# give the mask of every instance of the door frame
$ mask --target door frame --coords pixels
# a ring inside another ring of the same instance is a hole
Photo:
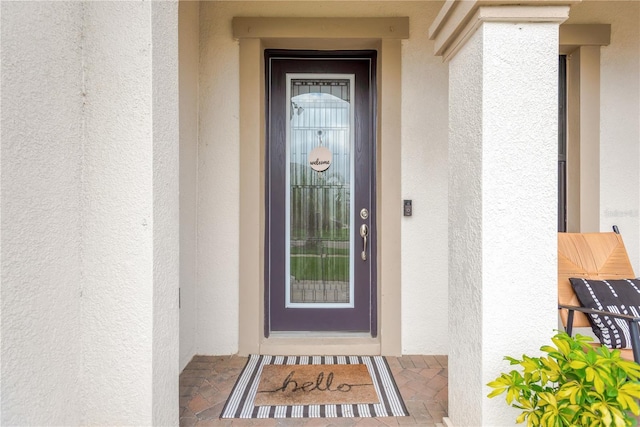
[[[278,243],[284,243],[275,236],[283,236],[285,225],[281,215],[272,219],[271,214],[287,214],[283,199],[289,188],[284,188],[282,194],[278,186],[267,180],[265,184],[265,194],[270,195],[265,200],[265,223],[268,224],[265,243],[264,336],[268,338],[275,330],[274,324],[283,317],[296,320],[288,332],[304,329],[310,331],[318,325],[325,323],[329,312],[334,313],[329,319],[334,325],[333,333],[347,325],[353,325],[352,321],[359,324],[367,314],[367,331],[362,324],[358,327],[373,337],[377,337],[377,273],[376,172],[377,88],[376,84],[377,50],[340,50],[324,51],[265,49],[266,127],[266,175],[273,179],[282,180],[283,167],[288,170],[288,159],[284,160],[285,166],[272,168],[271,161],[278,157],[269,154],[269,146],[282,148],[282,142],[270,141],[271,136],[278,134],[278,123],[283,126],[276,113],[270,110],[280,97],[272,94],[272,76],[283,76],[273,71],[287,67],[295,67],[294,75],[311,75],[309,68],[316,69],[319,60],[325,72],[314,76],[326,75],[327,66],[336,73],[354,73],[352,83],[355,96],[352,106],[355,110],[355,117],[367,125],[359,129],[352,123],[354,128],[352,152],[355,172],[354,189],[359,185],[363,185],[357,194],[352,194],[352,213],[350,233],[358,246],[357,231],[361,223],[369,224],[369,259],[363,265],[358,251],[354,249],[350,256],[355,261],[354,285],[357,298],[351,301],[352,307],[334,308],[315,308],[311,305],[281,311],[284,307],[277,303],[273,305],[272,294],[277,295],[284,300],[285,292],[279,283],[271,280],[275,277],[281,277],[283,271],[275,272],[281,264],[276,260],[283,248],[278,248]],[[369,217],[360,219],[357,213],[361,207],[369,208]],[[355,282],[357,278],[363,279],[365,272],[368,279],[366,287],[361,283]],[[361,176],[357,170],[366,167],[366,174]],[[280,194],[281,202],[273,203],[274,197]],[[361,150],[368,154],[359,156],[354,154]],[[269,253],[276,250],[275,260]],[[288,126],[288,121],[285,115],[284,126]],[[284,314],[290,310],[295,313]],[[339,67],[341,72],[335,71]],[[270,114],[274,117],[271,121]]]
[[[233,36],[239,40],[240,75],[239,80],[240,102],[240,161],[242,165],[239,186],[240,259],[239,284],[239,354],[364,354],[401,355],[401,221],[402,217],[401,194],[401,152],[398,148],[401,138],[401,40],[409,37],[409,18],[242,18],[233,19]],[[378,242],[377,246],[378,308],[378,334],[376,338],[337,334],[312,336],[308,334],[264,337],[265,163],[265,84],[264,51],[268,49],[344,50],[376,49],[378,53],[377,68],[377,154],[376,174],[378,178],[376,193]]]

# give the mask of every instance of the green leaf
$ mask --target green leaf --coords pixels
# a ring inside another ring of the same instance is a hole
[[[640,385],[633,383],[628,383],[622,385],[618,391],[616,398],[622,409],[628,409],[636,416],[640,415],[640,408],[638,404],[638,400],[640,397]]]
[[[593,383],[595,388],[598,393],[603,394],[605,388],[605,384],[600,375],[594,375],[594,379]]]
[[[506,393],[505,399],[509,406],[520,409],[516,421],[532,427],[545,426],[561,427],[568,426],[614,426],[618,427],[635,425],[635,416],[640,415],[640,364],[621,359],[620,352],[603,347],[593,347],[588,344],[591,338],[579,336],[573,338],[564,333],[558,333],[551,339],[557,348],[547,345],[539,348],[546,353],[546,357],[535,357],[523,355],[521,360],[508,356],[504,358],[515,368],[507,373],[503,373],[486,385],[492,389],[487,396],[491,398]]]
[[[574,369],[583,369],[588,366],[586,362],[576,360],[572,360],[574,361],[570,362],[569,366]]]
[[[584,345],[588,348],[591,348],[590,344],[593,340],[591,337],[579,334],[576,334],[573,338],[574,341],[582,345]],[[569,335],[565,333],[567,336]]]
[[[513,365],[520,364],[520,360],[514,358],[509,356],[505,356],[504,359],[505,360],[509,361],[511,365]]]
[[[604,425],[609,426],[613,423],[613,418],[610,411],[606,404],[602,403],[597,403],[592,406],[594,410],[594,412],[600,415],[601,420]]]
[[[619,391],[632,396],[636,398],[640,399],[640,383],[636,382],[629,382],[620,386]]]
[[[495,379],[495,380],[488,383],[487,386],[494,388],[507,386],[512,384],[511,377],[508,376],[504,374],[501,375],[501,376]]]
[[[621,412],[618,408],[612,407],[610,409],[612,417],[613,417],[613,425],[617,427],[624,427],[627,425],[626,420],[626,418],[622,411]]]
[[[566,356],[570,353],[571,349],[569,344],[564,340],[562,338],[560,335],[556,335],[556,336],[552,338],[552,340],[557,347],[564,356]]]
[[[627,376],[633,380],[638,380],[640,377],[640,364],[636,363],[636,362],[624,360],[620,360],[617,364],[625,373]]]
[[[487,397],[492,398],[501,394],[505,392],[508,389],[505,387],[501,387],[503,388],[497,388],[488,394]]]
[[[570,381],[570,382],[563,384],[560,388],[557,393],[557,397],[564,400],[568,399],[571,404],[576,404],[581,390],[580,384],[576,381]]]
[[[534,412],[529,415],[527,422],[527,426],[530,427],[538,427],[540,424],[540,415]]]
[[[513,387],[509,387],[511,388],[508,388],[507,393],[506,400],[508,404],[512,404],[512,402],[518,398],[518,394],[517,390]]]
[[[546,405],[552,405],[550,406],[555,407],[557,406],[557,402],[555,397],[552,393],[546,392],[541,392],[543,393],[539,393],[540,400],[545,403],[543,404]]]

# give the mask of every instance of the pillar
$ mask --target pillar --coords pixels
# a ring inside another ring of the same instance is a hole
[[[81,52],[82,4],[73,2],[1,2],[1,32],[0,36],[2,108],[1,112],[0,199],[1,205],[0,228],[1,237],[0,340],[1,357],[0,382],[0,425],[80,425],[81,407],[72,403],[80,393],[78,377],[82,361],[80,331],[82,275],[80,263],[81,234],[79,213],[81,206],[80,190],[82,145]]]
[[[1,154],[2,249],[1,372],[2,401],[0,423],[12,425],[178,425],[178,413],[178,214],[178,2],[1,2],[2,77]]]
[[[82,257],[83,269],[82,328],[83,365],[81,379],[82,385],[83,425],[178,425],[178,368],[179,198],[178,69],[178,2],[131,2],[84,2],[83,54],[84,78],[83,86],[84,124],[82,195]]]
[[[449,352],[449,425],[462,426],[489,425],[512,425],[518,412],[506,405],[503,398],[487,399],[490,390],[485,384],[511,368],[503,359],[504,355],[538,354],[540,345],[547,344],[557,325],[557,248],[556,228],[557,190],[557,119],[558,27],[568,16],[568,5],[534,6],[539,2],[525,2],[515,6],[483,6],[483,2],[447,2],[431,30],[437,53],[449,63]]]
[[[569,232],[600,232],[601,215],[600,190],[600,149],[600,46],[580,46],[571,55],[568,67],[569,79],[568,95],[570,108],[568,115],[568,125],[569,129],[568,142],[568,163],[579,166],[569,170],[568,183],[568,193],[572,199],[568,199],[569,215],[567,223]]]

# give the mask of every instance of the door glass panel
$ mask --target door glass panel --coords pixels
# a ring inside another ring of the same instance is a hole
[[[287,159],[286,229],[286,307],[305,308],[336,308],[353,307],[354,284],[353,275],[353,262],[354,244],[351,227],[354,222],[354,210],[351,200],[353,189],[353,119],[353,74],[287,74]]]

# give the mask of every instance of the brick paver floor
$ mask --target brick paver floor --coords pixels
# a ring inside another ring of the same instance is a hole
[[[275,426],[336,427],[402,426],[407,425],[413,426],[434,427],[440,424],[447,411],[447,356],[436,356],[411,355],[407,356],[386,358],[411,416],[404,417],[296,419],[219,419],[219,416],[237,378],[248,358],[235,356],[195,356],[180,375],[180,427],[197,426],[259,426],[264,427]]]

